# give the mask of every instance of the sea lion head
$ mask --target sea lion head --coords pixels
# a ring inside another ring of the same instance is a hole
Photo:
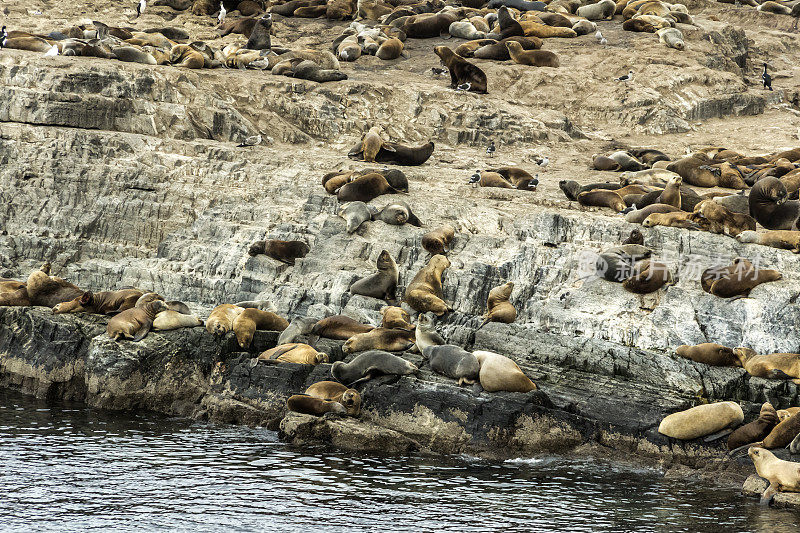
[[[342,374],[344,369],[342,367],[346,364],[341,361],[337,361],[332,364],[331,371],[331,376],[339,382],[342,383]]]
[[[429,263],[432,267],[437,268],[443,270],[451,266],[451,263],[447,257],[438,253],[437,255],[432,256]]]
[[[417,325],[420,330],[425,330],[429,329],[433,326],[434,320],[434,315],[431,311],[423,314],[420,314],[417,320]]]
[[[362,401],[360,394],[354,389],[347,389],[343,394],[341,400],[341,404],[346,408],[348,413],[353,416],[357,416],[360,414]]]
[[[738,347],[733,350],[734,355],[739,359],[740,366],[744,367],[745,363],[751,358],[758,354],[754,350],[744,347]]]
[[[351,354],[358,350],[356,350],[355,345],[354,347],[355,342],[352,336],[351,338],[347,339],[343,345],[342,344],[342,349],[343,353],[347,354]]]
[[[161,312],[169,309],[168,305],[162,300],[155,300],[145,305],[145,309],[147,310],[154,315],[155,315]]]
[[[387,250],[382,250],[378,257],[377,262],[376,261],[378,270],[383,270],[391,268],[395,264],[391,256]]]
[[[756,231],[746,230],[736,235],[736,239],[743,243],[756,243],[758,240],[758,235]]]
[[[249,247],[248,251],[248,255],[253,256],[264,253],[266,245],[266,241],[256,241]]]

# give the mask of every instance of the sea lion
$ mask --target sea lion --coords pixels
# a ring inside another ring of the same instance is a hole
[[[53,314],[74,313],[83,312],[97,314],[110,314],[123,311],[134,307],[137,301],[144,293],[137,289],[125,289],[117,291],[103,291],[95,293],[88,291],[84,292],[81,296],[70,301],[57,304],[53,308]],[[24,283],[21,287],[25,287]]]
[[[273,259],[289,265],[295,265],[295,261],[306,256],[310,252],[310,247],[304,241],[291,241],[272,239],[254,242],[248,250],[248,254],[253,257],[260,254],[264,254]]]
[[[642,234],[638,229],[633,229],[628,237],[622,243],[622,245],[633,244],[640,245],[644,245],[644,238]]]
[[[457,13],[443,10],[437,13],[424,13],[415,15],[408,18],[400,27],[407,37],[420,39],[425,38],[434,38],[446,33],[451,24],[459,18]]]
[[[312,397],[341,403],[346,409],[349,416],[359,416],[361,410],[362,400],[361,396],[355,389],[349,388],[337,382],[331,381],[321,381],[311,385],[306,389],[305,394]]]
[[[434,316],[431,312],[420,314],[418,318],[415,333],[415,340],[416,350],[422,352],[426,347],[445,344],[445,341],[442,337],[436,330],[434,324]]]
[[[625,20],[622,25],[622,29],[625,31],[655,33],[656,31],[656,27],[648,21],[642,19],[636,18],[630,18],[632,19]]]
[[[203,321],[196,316],[168,309],[158,313],[153,320],[152,328],[156,331],[161,331],[172,330],[187,327],[203,326]]]
[[[459,56],[466,59],[474,56],[475,51],[486,46],[495,44],[498,42],[494,39],[477,39],[463,43],[454,49],[454,53]]]
[[[406,146],[398,143],[386,142],[382,147],[376,158],[376,162],[389,164],[393,164],[407,166],[416,166],[424,164],[430,157],[434,150],[434,142],[429,142],[420,146],[414,147]],[[389,178],[384,177],[391,184]]]
[[[217,306],[213,309],[206,322],[206,330],[215,335],[223,335],[232,330],[234,321],[245,309],[231,304],[222,304]]]
[[[286,406],[289,411],[316,416],[321,416],[328,413],[333,413],[344,414],[347,412],[345,407],[339,402],[321,399],[306,395],[297,394],[289,397],[286,402]]]
[[[729,437],[727,443],[728,449],[733,450],[745,445],[762,441],[766,437],[779,422],[777,412],[770,402],[765,402],[762,405],[758,419],[750,422],[736,429]]]
[[[712,198],[713,201],[721,205],[730,211],[734,213],[749,214],[749,200],[747,195],[742,193],[738,194],[719,196]]]
[[[442,276],[445,269],[449,267],[451,263],[445,256],[437,254],[431,257],[427,264],[417,273],[407,287],[404,300],[412,308],[421,313],[431,311],[439,317],[451,309],[443,300],[442,287]]]
[[[646,259],[635,264],[633,270],[632,275],[622,282],[623,289],[638,294],[648,294],[656,291],[673,281],[668,268],[664,263],[653,261]]]
[[[778,417],[781,422],[800,412],[800,407],[787,407],[789,408],[777,410]]]
[[[382,328],[393,329],[401,329],[410,331],[415,329],[414,325],[410,323],[410,314],[400,307],[394,306],[385,306],[380,309],[380,312],[382,317],[381,326]]]
[[[788,15],[792,12],[792,7],[770,0],[762,3],[756,7],[756,10],[762,12],[766,12],[775,14]]]
[[[361,153],[361,158],[366,162],[375,162],[375,158],[379,152],[383,144],[380,134],[380,128],[377,126],[372,126],[364,136],[362,140]]]
[[[312,60],[303,60],[294,67],[292,75],[297,79],[303,79],[321,83],[344,80],[348,78],[347,74],[337,69],[325,69]]]
[[[800,433],[800,416],[795,414],[783,420],[775,426],[759,445],[768,449],[783,448],[790,444]]]
[[[301,343],[290,343],[277,346],[263,352],[258,356],[258,360],[274,360],[280,362],[309,365],[317,365],[330,362],[327,354],[315,350],[312,346]]]
[[[450,245],[455,235],[455,231],[450,225],[445,225],[428,232],[423,235],[421,241],[422,246],[426,251],[432,255],[443,255],[450,250]]]
[[[759,244],[776,248],[790,250],[795,253],[800,253],[800,231],[778,230],[771,230],[759,233],[755,231],[748,230],[740,232],[736,237],[739,242]]]
[[[506,43],[510,42],[516,42],[520,44],[524,50],[537,50],[541,48],[543,43],[542,39],[534,36],[520,36],[513,36],[497,41],[486,43],[474,50],[471,56],[480,59],[489,59],[501,61],[506,61],[511,59]]]
[[[448,68],[451,78],[451,89],[468,83],[467,91],[474,92],[483,94],[487,94],[487,79],[485,73],[477,66],[456,55],[450,48],[443,46],[436,46],[434,51],[441,60],[442,64]]]
[[[277,308],[271,300],[247,300],[236,302],[234,305],[245,309],[250,308],[258,309],[264,311],[269,311],[277,314]],[[171,309],[173,309],[169,302],[167,302]]]
[[[727,401],[701,405],[666,416],[661,422],[658,428],[658,432],[668,437],[684,440],[690,440],[711,435],[726,429],[738,426],[744,419],[744,413],[737,402]]]
[[[371,350],[400,351],[404,351],[412,347],[414,343],[414,333],[406,330],[380,328],[376,328],[366,333],[360,333],[347,339],[342,347],[343,353],[348,354]]]
[[[505,6],[516,9],[520,11],[531,11],[544,12],[548,5],[547,3],[540,1],[516,0],[490,0],[487,7],[491,9]]]
[[[642,224],[649,215],[654,213],[663,214],[663,213],[680,212],[682,211],[680,209],[664,204],[652,204],[642,208],[628,213],[625,217],[626,222]]]
[[[699,226],[691,220],[692,213],[680,211],[679,212],[657,213],[653,213],[647,216],[641,224],[645,227],[663,226],[672,227],[687,229],[699,229]]]
[[[356,294],[390,301],[394,301],[396,289],[399,278],[399,271],[395,262],[387,250],[382,250],[377,259],[376,264],[378,272],[357,280],[350,286],[349,291],[352,294]]]
[[[51,308],[60,303],[65,303],[80,297],[85,291],[59,277],[50,276],[51,266],[49,262],[43,264],[41,268],[32,272],[28,277],[25,286],[26,299],[31,303],[24,305],[43,306]],[[16,294],[23,291],[19,289],[11,294]]]
[[[393,60],[399,58],[404,52],[404,45],[402,41],[396,37],[392,37],[381,43],[375,55],[382,60]]]
[[[586,185],[581,185],[573,180],[561,180],[559,183],[559,187],[568,199],[572,201],[576,201],[579,194],[585,192],[589,192],[597,190],[603,190],[616,191],[622,188],[621,185],[613,183],[593,183]]]
[[[653,251],[643,246],[630,244],[614,247],[605,251],[598,256],[595,263],[595,270],[597,275],[608,281],[622,282],[632,275],[634,265],[639,261],[650,257]]]
[[[480,373],[481,366],[475,355],[455,345],[444,345],[431,345],[426,347],[422,350],[423,356],[428,359],[431,370],[439,374],[458,380],[458,385],[473,384],[478,382]]]
[[[739,361],[739,364],[752,376],[770,379],[779,378],[800,378],[800,354],[788,353],[775,353],[760,355],[750,348],[740,347],[733,350]]]
[[[314,325],[318,322],[316,318],[306,317],[297,317],[290,322],[288,327],[282,331],[277,340],[277,345],[287,344],[295,342],[298,337],[311,334]]]
[[[359,201],[343,204],[338,211],[338,216],[342,217],[346,222],[346,232],[350,234],[355,232],[363,223],[372,219],[372,212],[367,204]]]
[[[513,41],[508,41],[505,43],[509,53],[510,57],[515,63],[525,65],[540,67],[552,67],[556,68],[560,66],[559,58],[555,53],[545,50],[533,50],[525,51],[520,43]]]
[[[533,176],[523,169],[516,167],[502,167],[495,169],[487,169],[487,172],[494,172],[499,174],[504,178],[509,181],[512,185],[518,189],[526,189],[530,188],[530,183],[536,180],[538,176]]]
[[[724,298],[730,298],[736,296],[742,296],[747,297],[752,289],[763,283],[781,280],[782,274],[778,270],[762,269],[756,269],[748,262],[735,261],[732,265],[722,270],[718,265],[708,269],[702,273],[701,278],[708,280],[708,293]]]
[[[195,69],[200,69],[204,67],[205,61],[203,55],[188,45],[183,44],[173,46],[170,52],[170,63],[174,66]]]
[[[322,319],[315,323],[312,328],[311,333],[316,336],[336,340],[346,340],[358,334],[365,333],[373,330],[374,326],[364,325],[351,318],[344,315],[336,315]]]
[[[648,167],[642,163],[628,152],[620,150],[612,153],[609,157],[617,162],[620,166],[620,170],[625,171],[639,171],[648,169]]]
[[[25,35],[13,36],[13,32],[11,32],[5,43],[4,48],[30,51],[35,52],[45,53],[52,48],[53,44],[42,38],[31,35]]]
[[[386,205],[379,211],[373,213],[372,220],[380,220],[388,224],[395,225],[402,225],[406,223],[418,227],[422,226],[421,222],[412,211],[410,206],[404,200],[396,200]]]
[[[599,189],[580,193],[577,197],[578,204],[586,206],[608,207],[617,212],[623,211],[627,207],[622,197],[615,191]]]
[[[476,351],[472,353],[480,363],[479,379],[481,385],[486,392],[496,392],[500,391],[515,392],[529,392],[537,389],[536,385],[523,373],[516,363],[507,357],[488,351]]]
[[[142,307],[134,307],[126,310],[111,318],[107,326],[107,334],[112,340],[127,339],[131,339],[135,342],[142,340],[150,330],[157,314],[168,309],[166,303],[160,300],[156,300],[147,304]]]
[[[271,48],[271,37],[270,33],[272,25],[272,16],[268,13],[255,21],[249,34],[248,40],[244,48],[251,50],[267,50]]]
[[[594,169],[604,171],[616,171],[620,169],[620,166],[618,162],[608,157],[601,154],[594,154],[592,157],[592,165]]]
[[[682,178],[678,175],[669,179],[666,186],[657,199],[656,203],[670,205],[679,209],[681,208],[681,200],[680,187],[682,184]]]
[[[706,221],[707,226],[707,230],[716,233],[728,235],[734,237],[745,231],[755,231],[756,227],[756,221],[747,214],[733,213],[721,205],[710,199],[699,202],[695,208],[692,219],[696,222]]]
[[[795,230],[797,220],[800,215],[800,202],[787,200],[788,194],[785,186],[779,179],[772,177],[765,177],[757,182],[750,191],[748,199],[750,215],[761,225],[770,230]]]
[[[766,449],[759,447],[754,447],[749,450],[748,454],[752,460],[758,475],[763,478],[769,481],[769,485],[762,495],[761,500],[761,504],[768,504],[774,496],[775,492],[800,492],[800,464],[779,459],[772,453]]]
[[[380,375],[407,375],[418,372],[418,368],[413,364],[388,352],[379,350],[370,350],[360,354],[348,363],[338,361],[334,362],[331,368],[331,375],[338,381],[346,385],[352,385],[357,382],[371,379]]]
[[[739,358],[735,355],[734,350],[716,343],[702,343],[694,346],[682,345],[676,348],[676,354],[682,357],[701,363],[713,366],[726,366],[731,367],[736,366],[740,366]]]
[[[447,31],[451,36],[467,40],[484,39],[486,36],[485,32],[479,31],[470,21],[464,20],[456,21],[451,23]]]
[[[509,300],[514,287],[514,282],[508,282],[505,284],[491,289],[487,301],[487,310],[480,328],[488,322],[511,323],[516,319],[517,314],[516,310]]]
[[[616,3],[612,0],[600,0],[599,2],[582,6],[577,9],[576,14],[589,20],[604,20],[612,18],[616,10]]]
[[[664,44],[668,47],[683,51],[685,48],[685,44],[682,32],[676,28],[670,27],[668,28],[663,28],[656,31],[660,42]]]
[[[119,46],[111,49],[112,52],[117,59],[124,62],[134,62],[142,64],[154,65],[158,64],[154,56],[144,51],[140,48],[135,46]]]
[[[21,281],[5,278],[0,278],[0,294],[5,293],[12,293],[17,291],[21,289],[26,289],[26,283]]]
[[[670,157],[658,150],[649,148],[630,149],[631,156],[632,155],[647,165],[652,165],[657,162],[662,161],[671,161]]]
[[[253,308],[248,308],[239,313],[234,319],[232,325],[232,329],[241,348],[247,349],[250,345],[255,331],[258,330],[283,331],[289,326],[289,322],[285,319],[274,313]]]
[[[514,188],[512,184],[500,174],[495,172],[484,171],[480,173],[480,179],[478,182],[479,186],[484,187],[509,188]]]
[[[350,202],[357,201],[368,202],[383,194],[392,194],[398,192],[391,186],[383,175],[376,173],[371,173],[358,177],[341,187],[337,194],[337,199],[341,202]]]

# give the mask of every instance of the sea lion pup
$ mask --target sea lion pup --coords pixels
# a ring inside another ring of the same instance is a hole
[[[344,315],[335,315],[317,321],[312,328],[311,334],[317,337],[326,338],[336,340],[346,340],[358,334],[366,333],[375,329],[373,326],[363,324],[351,318]]]
[[[620,170],[625,171],[639,171],[648,169],[649,168],[627,152],[620,150],[612,153],[609,157],[617,162],[620,166]]]
[[[436,46],[434,51],[441,61],[443,65],[447,67],[449,71],[451,79],[451,83],[450,87],[454,89],[460,86],[466,85],[468,91],[484,94],[487,94],[487,79],[485,73],[477,66],[456,55],[450,48],[443,46]]]
[[[315,398],[337,402],[341,403],[346,409],[348,415],[356,417],[360,415],[362,402],[361,396],[355,389],[349,388],[337,382],[331,381],[321,381],[311,385],[306,389],[305,394]]]
[[[312,346],[301,343],[290,343],[276,346],[263,352],[258,356],[257,360],[271,360],[296,364],[317,365],[330,362],[327,354],[315,350]]]
[[[135,342],[142,340],[150,330],[157,314],[168,309],[166,303],[160,300],[156,300],[147,304],[142,307],[134,307],[124,311],[110,319],[107,328],[107,334],[112,340],[127,339],[131,339]]]
[[[88,291],[84,292],[81,296],[68,302],[60,303],[53,307],[53,313],[56,314],[84,312],[98,314],[109,314],[123,311],[134,307],[137,301],[144,293],[137,289],[125,289],[117,291],[103,291],[95,293]]]
[[[231,304],[221,304],[213,309],[206,322],[206,330],[215,335],[223,335],[232,330],[234,321],[245,309]]]
[[[418,272],[409,284],[406,290],[404,300],[411,308],[421,313],[430,311],[439,316],[453,309],[443,301],[442,284],[442,277],[444,270],[450,266],[450,261],[443,255],[438,254],[431,257],[427,264]]]
[[[385,306],[380,309],[380,312],[382,317],[381,326],[382,328],[393,329],[401,329],[410,331],[415,329],[415,325],[410,323],[410,314],[400,307],[394,306]]]
[[[479,328],[489,322],[512,323],[516,318],[517,314],[516,310],[509,300],[514,287],[514,282],[508,282],[505,284],[491,289],[487,301],[487,309],[484,319]]]
[[[357,201],[368,202],[383,194],[392,194],[398,192],[391,186],[383,175],[376,173],[363,175],[358,177],[341,187],[337,194],[337,199],[341,202],[350,202]]]
[[[659,41],[667,46],[681,51],[685,49],[685,44],[682,32],[676,28],[669,27],[660,29],[656,32],[659,38]]]
[[[277,340],[277,345],[287,344],[295,342],[300,336],[308,335],[311,333],[314,326],[318,321],[316,318],[308,317],[296,317],[290,322],[288,327],[282,331]]]
[[[691,218],[696,222],[706,221],[708,225],[708,231],[715,233],[723,234],[735,237],[744,231],[755,231],[756,227],[756,221],[748,215],[739,213],[733,213],[721,205],[710,199],[698,203]]]
[[[451,36],[467,40],[484,39],[486,36],[485,32],[479,31],[469,20],[462,20],[451,23],[448,28],[448,32]]]
[[[292,241],[269,239],[270,240],[257,241],[249,247],[248,254],[253,257],[260,254],[264,254],[271,258],[289,265],[295,265],[296,259],[305,257],[310,250],[309,245],[302,241]]]
[[[510,182],[515,187],[519,189],[525,189],[529,188],[531,182],[535,182],[537,178],[521,168],[515,167],[502,167],[497,169],[487,169],[487,172],[493,172],[497,173]]]
[[[582,6],[577,9],[576,14],[589,20],[604,20],[612,18],[616,10],[616,3],[612,0],[602,0],[596,3]]]
[[[679,209],[681,209],[681,200],[680,187],[682,184],[682,179],[679,175],[670,178],[666,186],[659,196],[655,203],[670,205]]]
[[[431,370],[439,374],[458,380],[459,386],[477,383],[479,379],[481,365],[475,355],[455,345],[442,344],[426,346],[422,351],[423,356],[428,359]]]
[[[416,350],[422,352],[426,347],[446,344],[442,336],[436,330],[434,324],[434,316],[431,312],[419,315],[415,332],[415,344]]]
[[[322,399],[303,394],[297,394],[289,397],[286,402],[286,406],[289,411],[316,416],[321,416],[328,413],[347,414],[347,409],[339,402]]]
[[[568,199],[572,201],[576,201],[579,194],[599,189],[616,191],[622,188],[622,186],[614,183],[594,183],[582,186],[577,182],[573,180],[559,180],[559,187]]]
[[[342,217],[346,222],[346,232],[350,234],[354,233],[364,222],[372,220],[372,212],[367,204],[359,201],[343,204],[338,211],[338,216]]]
[[[414,345],[414,333],[407,330],[379,328],[375,328],[366,333],[360,333],[347,339],[342,347],[343,353],[348,354],[370,350],[382,350],[394,352],[407,350]]]
[[[697,223],[691,220],[692,213],[677,211],[679,212],[657,213],[653,213],[647,216],[641,224],[645,227],[663,226],[672,227],[687,229],[700,229]]]
[[[743,243],[752,243],[759,244],[776,248],[790,250],[794,253],[800,253],[800,231],[776,230],[771,230],[760,233],[748,230],[749,231],[743,231],[736,236],[737,240]]]
[[[443,255],[451,250],[450,246],[455,234],[455,230],[449,225],[445,225],[424,234],[421,241],[422,246],[426,251],[432,255]]]
[[[748,262],[734,261],[733,265],[721,270],[718,266],[707,269],[701,276],[701,281],[706,278],[708,285],[708,293],[724,298],[729,298],[737,296],[747,297],[752,289],[763,283],[781,280],[782,274],[778,270],[762,269],[756,269]]]
[[[196,69],[203,68],[205,62],[202,54],[192,48],[188,45],[174,45],[170,52],[170,63],[175,66]]]
[[[651,250],[643,246],[631,244],[614,247],[601,253],[596,260],[595,265],[595,271],[598,276],[606,280],[616,282],[621,282],[630,277],[635,263],[643,259],[649,258],[653,254]]]
[[[381,375],[407,375],[418,372],[418,368],[413,364],[388,352],[379,350],[370,350],[360,354],[348,363],[338,361],[334,362],[331,368],[331,374],[338,382],[351,386],[355,383],[368,380]]]
[[[594,169],[602,171],[616,171],[620,169],[620,164],[616,161],[608,157],[601,154],[594,154],[592,157],[592,165]]]
[[[778,179],[773,177],[765,177],[757,182],[752,188],[748,198],[750,215],[761,225],[770,230],[790,230],[795,229],[797,220],[800,215],[800,202],[787,200],[788,196],[785,185]]]
[[[777,412],[770,402],[765,402],[762,405],[758,419],[750,422],[736,429],[730,436],[727,442],[727,446],[729,450],[733,450],[742,446],[762,441],[766,437],[779,422]]]
[[[49,262],[43,264],[41,268],[32,272],[28,277],[25,286],[26,299],[31,303],[26,305],[52,307],[60,303],[65,303],[80,297],[85,291],[59,277],[50,276],[51,266]]]
[[[399,271],[395,262],[387,250],[382,250],[377,259],[376,264],[378,272],[357,280],[350,286],[349,291],[352,294],[356,294],[389,301],[394,301],[396,289],[399,278]]]
[[[325,69],[321,67],[313,61],[309,60],[304,60],[294,67],[293,73],[293,77],[297,79],[303,79],[321,83],[344,80],[348,78],[347,74],[339,70],[333,69]]]
[[[387,39],[381,43],[375,55],[382,60],[393,60],[398,58],[404,54],[404,44],[400,39],[396,37]]]
[[[375,162],[375,158],[379,152],[383,144],[380,134],[380,129],[378,126],[374,126],[369,129],[362,139],[361,144],[361,149],[359,152],[360,157],[366,162]]]
[[[398,200],[388,204],[379,211],[372,213],[372,220],[379,220],[392,225],[402,225],[406,223],[420,228],[423,225],[413,212],[408,204],[402,200]]]
[[[716,343],[702,343],[694,346],[682,345],[676,348],[676,355],[698,362],[713,366],[728,366],[726,367],[740,366],[740,362],[733,349],[721,345]]]
[[[740,365],[752,376],[770,379],[777,379],[800,378],[800,354],[788,353],[776,353],[760,355],[750,348],[740,347],[733,350],[739,361]]]
[[[523,373],[516,363],[509,358],[493,352],[485,351],[477,351],[473,352],[480,365],[479,380],[482,387],[486,392],[497,392],[501,391],[514,392],[529,392],[537,389],[536,385]]]
[[[668,284],[672,283],[673,280],[668,268],[664,263],[653,261],[647,259],[637,263],[634,267],[632,275],[627,279],[623,281],[622,286],[626,291],[638,294],[648,294],[656,291]]]
[[[480,178],[477,184],[481,187],[508,188],[514,188],[513,185],[500,174],[495,172],[484,171],[480,173]]]
[[[644,238],[642,234],[638,229],[633,229],[630,234],[629,237],[622,242],[622,245],[634,244],[639,245],[644,245]]]
[[[188,327],[203,326],[203,321],[196,316],[190,314],[186,314],[173,310],[168,309],[158,313],[153,320],[152,328],[156,331],[162,331],[171,330]]]
[[[556,68],[560,66],[559,58],[555,53],[545,50],[535,50],[525,51],[522,47],[520,43],[513,41],[509,41],[505,43],[511,58],[517,64],[539,67],[552,67]]]
[[[267,330],[280,332],[286,329],[289,325],[287,320],[272,312],[259,310],[254,308],[246,308],[234,318],[232,325],[232,329],[241,348],[247,349],[250,346],[255,330]]]
[[[767,506],[777,492],[800,492],[800,463],[792,462],[779,459],[771,452],[764,448],[758,447],[753,447],[747,452],[752,460],[758,475],[768,481],[769,485],[762,495],[760,503]]]
[[[609,190],[593,190],[580,193],[577,197],[578,203],[585,206],[607,207],[612,209],[617,212],[623,211],[627,207],[622,197],[617,192]]]
[[[491,45],[497,44],[498,41],[494,39],[478,39],[476,40],[468,41],[455,48],[454,53],[463,58],[471,58],[478,49]]]
[[[684,440],[690,440],[720,433],[727,429],[740,425],[744,419],[744,414],[738,403],[729,401],[700,405],[689,409],[668,415],[662,420],[658,428],[658,432],[668,437]]]

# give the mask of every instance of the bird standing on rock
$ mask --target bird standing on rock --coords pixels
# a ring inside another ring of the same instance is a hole
[[[603,40],[603,36],[600,30],[597,30],[595,34],[595,36],[596,40],[600,41],[602,38]]]
[[[219,24],[221,24],[224,22],[227,12],[224,6],[222,1],[220,1],[220,9],[218,17]]]
[[[629,70],[628,74],[627,74],[615,79],[615,81],[624,82],[632,82],[633,80],[634,75],[633,70]]]
[[[59,50],[57,45],[53,45],[45,54],[45,56],[55,56],[59,55]]]
[[[432,67],[431,72],[432,70],[433,75],[436,77],[440,76],[447,72],[447,69],[445,68]]]
[[[136,10],[137,12],[137,18],[144,14],[146,7],[146,0],[139,0]]]
[[[768,74],[767,69],[767,63],[763,63],[763,68],[762,79],[764,88],[773,91],[772,84],[772,77]]]
[[[535,161],[536,162],[538,167],[544,171],[546,171],[546,169],[549,164],[549,158],[545,157],[537,157],[536,156]]]
[[[5,47],[7,40],[7,35],[6,26],[2,26],[2,30],[0,32],[0,49],[2,49]]]
[[[495,144],[493,140],[492,139],[487,147],[486,152],[486,153],[489,157],[493,157],[496,150]]]
[[[528,189],[534,191],[537,189],[539,183],[538,174],[536,174],[534,178],[535,179],[530,180],[527,186]]]
[[[476,187],[479,182],[481,178],[481,175],[480,170],[476,170],[475,174],[473,174],[470,178],[468,182],[470,184],[474,187]]]

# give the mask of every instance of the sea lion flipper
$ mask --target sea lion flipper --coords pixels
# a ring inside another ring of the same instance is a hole
[[[727,428],[707,436],[704,438],[704,442],[712,442],[721,438],[728,435],[734,431],[730,428]]]
[[[142,340],[149,332],[151,328],[151,324],[146,324],[141,327],[141,328],[136,334],[133,339],[134,343]]]
[[[777,486],[773,483],[771,483],[764,492],[761,497],[760,502],[761,505],[769,505],[772,499],[777,491]]]
[[[396,153],[396,149],[386,143],[383,143],[381,147],[381,149],[386,150],[386,151]]]
[[[787,374],[783,371],[779,369],[772,369],[768,372],[767,377],[769,379],[778,379],[791,380],[795,378]]]
[[[285,354],[294,349],[297,345],[285,345],[281,347],[277,347],[275,352],[270,355],[270,360],[277,360],[278,357]]]

